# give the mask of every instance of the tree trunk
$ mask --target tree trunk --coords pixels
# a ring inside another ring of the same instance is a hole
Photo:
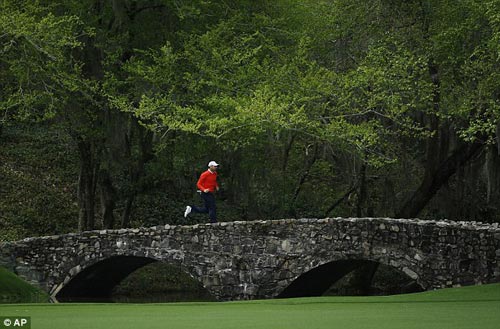
[[[359,218],[363,216],[363,208],[365,204],[367,197],[366,176],[367,167],[366,162],[366,157],[362,164],[360,170],[360,180],[358,196],[356,211],[356,216]]]
[[[433,112],[425,116],[429,130],[433,135],[426,140],[426,153],[425,171],[426,175],[434,172],[443,156],[440,151],[442,150],[440,140],[440,123],[437,115],[440,110],[440,82],[438,68],[431,60],[428,65],[430,77],[433,84]]]
[[[500,123],[499,121],[496,127],[496,134],[497,148],[498,154],[500,157]]]
[[[291,150],[296,137],[295,134],[291,133],[290,134],[287,139],[283,152],[282,171],[283,175],[285,174],[289,159],[290,153]]]
[[[114,214],[116,195],[116,191],[113,186],[111,178],[109,172],[106,170],[101,170],[99,176],[100,198],[101,203],[102,219],[102,227],[105,229],[110,229],[114,228],[115,219]]]
[[[491,145],[488,150],[486,157],[485,169],[486,173],[487,181],[487,202],[488,206],[492,207],[496,207],[500,198],[500,157],[495,146]]]
[[[403,206],[395,216],[399,218],[415,218],[439,190],[459,168],[463,166],[480,153],[485,144],[477,142],[470,144],[463,144],[459,147],[431,173],[426,173],[426,174],[420,186],[410,198]]]
[[[348,199],[351,194],[358,188],[357,183],[356,183],[341,197],[332,204],[327,210],[324,217],[328,217],[331,212],[339,205],[343,202]]]
[[[307,178],[312,167],[316,161],[318,156],[318,151],[319,147],[317,143],[314,144],[314,148],[313,155],[308,159],[306,159],[306,161],[304,169],[303,169],[291,200],[290,203],[289,209],[289,213],[291,216],[295,216],[294,205],[303,186]]]
[[[93,152],[94,151],[91,143],[80,138],[77,144],[80,158],[80,168],[78,188],[79,219],[79,230],[82,231],[95,229],[95,200],[96,178],[96,174],[97,164]]]
[[[132,207],[135,200],[136,194],[132,194],[127,197],[127,198],[124,210],[122,214],[121,223],[121,227],[125,228],[130,226],[130,220],[132,211]]]
[[[229,203],[234,204],[239,203],[239,196],[241,196],[243,192],[248,190],[248,186],[243,186],[243,182],[246,182],[246,180],[242,179],[241,160],[241,150],[235,150],[229,154],[227,161],[228,163],[224,165],[226,173],[225,185],[228,186],[228,191],[226,197]],[[223,192],[226,193],[226,191]]]
[[[396,217],[414,217],[418,215],[423,208],[439,189],[458,168],[448,168],[448,170],[443,169],[440,171],[450,171],[446,177],[436,177],[436,173],[446,160],[442,160],[446,155],[441,153],[442,149],[440,139],[439,119],[437,115],[440,110],[440,81],[438,68],[431,58],[428,64],[429,75],[433,85],[432,97],[433,103],[433,112],[423,117],[427,122],[428,129],[433,134],[426,140],[426,151],[425,155],[426,159],[424,176],[420,186],[400,210],[396,213]]]
[[[140,155],[136,164],[132,162],[129,168],[129,175],[130,183],[132,187],[132,191],[128,194],[125,208],[122,214],[121,223],[122,227],[128,227],[130,224],[130,218],[132,211],[133,204],[138,193],[144,190],[144,187],[140,181],[140,179],[145,175],[145,165],[154,158],[153,147],[153,133],[150,131],[146,131],[146,129],[138,124],[135,119],[132,118],[131,127],[131,132],[127,142],[128,144],[128,150],[127,150],[129,158],[131,158],[131,148],[133,136],[133,131],[136,130],[140,149]]]

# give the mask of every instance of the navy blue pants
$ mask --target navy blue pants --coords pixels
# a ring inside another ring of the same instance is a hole
[[[217,222],[216,217],[216,207],[215,198],[214,194],[210,192],[206,193],[201,192],[201,198],[203,199],[204,203],[204,207],[200,208],[195,206],[191,206],[192,208],[192,212],[195,213],[208,213],[209,215],[210,221],[211,223],[215,223]]]

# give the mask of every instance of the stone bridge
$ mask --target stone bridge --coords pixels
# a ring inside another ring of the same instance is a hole
[[[246,222],[233,222],[187,226],[159,226],[148,228],[92,231],[74,234],[33,238],[0,244],[0,265],[9,268],[28,281],[37,285],[56,297],[104,297],[109,295],[114,287],[131,272],[154,261],[161,261],[178,266],[197,280],[219,300],[227,300],[320,295],[341,277],[369,261],[390,266],[412,278],[425,290],[455,286],[500,282],[500,228],[498,224],[493,225],[470,222],[449,222],[377,218],[329,219],[274,220]]]

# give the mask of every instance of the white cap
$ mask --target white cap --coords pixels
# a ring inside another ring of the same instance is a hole
[[[214,161],[210,161],[208,165],[208,167],[215,166],[219,166],[219,164]]]

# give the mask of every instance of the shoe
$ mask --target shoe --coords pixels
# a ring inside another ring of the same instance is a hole
[[[191,213],[192,209],[191,206],[187,206],[184,214],[184,217],[187,218],[187,216]]]

